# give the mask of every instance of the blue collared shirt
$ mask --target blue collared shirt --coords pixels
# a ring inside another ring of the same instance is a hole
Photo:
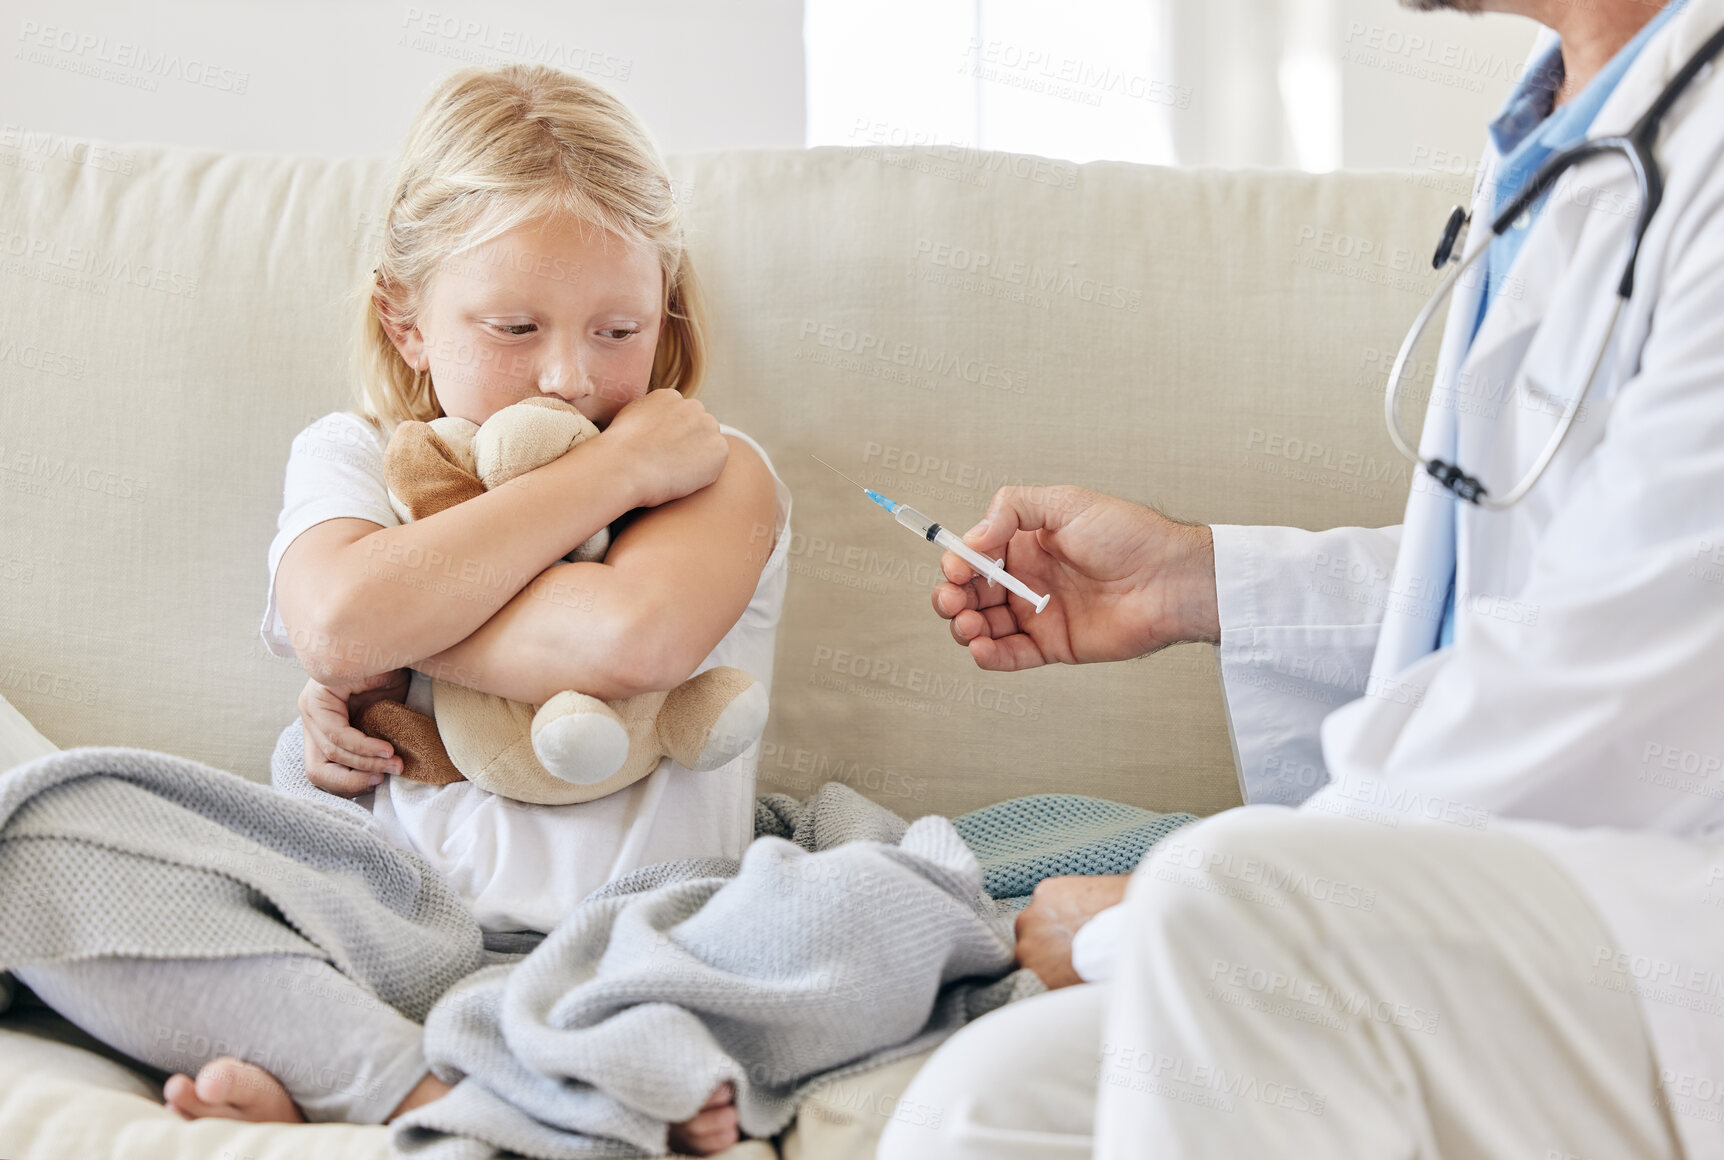
[[[1566,76],[1560,42],[1555,42],[1529,67],[1488,129],[1500,161],[1485,181],[1493,186],[1491,197],[1493,219],[1515,199],[1550,157],[1585,140],[1597,115],[1646,44],[1684,5],[1684,0],[1672,0],[1614,56],[1581,93],[1559,108],[1554,107],[1555,96]],[[1548,191],[1515,223],[1492,243],[1484,260],[1484,291],[1474,329],[1475,336],[1494,295],[1513,291],[1507,275],[1548,195]]]
[[[1488,129],[1499,158],[1494,172],[1486,177],[1494,219],[1515,199],[1552,155],[1584,141],[1597,115],[1646,44],[1684,6],[1687,0],[1672,0],[1606,64],[1582,92],[1561,107],[1555,107],[1555,97],[1566,76],[1560,42],[1553,42],[1527,70]],[[1483,289],[1472,337],[1476,336],[1494,296],[1517,291],[1508,274],[1529,230],[1548,199],[1548,190],[1507,230],[1491,242],[1483,261]],[[1452,577],[1436,648],[1453,644],[1455,583]],[[1475,228],[1488,229],[1490,222],[1474,222]]]

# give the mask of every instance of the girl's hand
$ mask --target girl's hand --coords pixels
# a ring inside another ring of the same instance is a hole
[[[1136,658],[1174,643],[1219,639],[1211,529],[1178,523],[1144,506],[1073,486],[1011,486],[998,489],[983,522],[962,537],[966,544],[991,558],[1006,557],[1006,570],[1034,590],[1053,597],[1043,611],[999,585],[991,586],[954,552],[942,556],[946,582],[934,587],[931,599],[937,613],[951,622],[950,632],[983,670],[1013,671],[1051,663],[1075,664]]]
[[[623,407],[600,435],[636,480],[638,507],[654,507],[702,489],[716,480],[726,464],[730,448],[715,419],[698,400],[686,398],[673,389],[656,389]]]
[[[305,739],[305,766],[308,779],[316,787],[339,796],[351,797],[366,793],[380,783],[386,774],[401,773],[402,763],[388,741],[370,737],[351,725],[351,719],[371,703],[385,698],[405,702],[411,670],[403,668],[378,674],[346,686],[326,687],[312,679],[301,692],[298,702]]]

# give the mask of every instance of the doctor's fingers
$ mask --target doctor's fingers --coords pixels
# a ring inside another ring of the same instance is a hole
[[[980,636],[973,639],[967,647],[978,668],[990,671],[1011,672],[1040,666],[1050,662],[1041,647],[1026,633],[1014,632],[996,637]]]
[[[1021,632],[1016,616],[1008,606],[999,605],[984,609],[966,609],[952,619],[950,630],[955,642],[966,646],[975,639],[1002,639]]]
[[[979,608],[1005,603],[1006,589],[1002,586],[989,584],[985,578],[979,576],[969,564],[953,553],[942,554],[941,565],[947,582],[934,587],[934,608],[943,617],[949,619],[965,608]]]
[[[1056,532],[1064,528],[1102,497],[1099,493],[1073,485],[1009,485],[999,488],[991,499],[985,517],[961,537],[969,546],[990,556],[1000,554],[1019,532],[1034,533],[1039,530]]]

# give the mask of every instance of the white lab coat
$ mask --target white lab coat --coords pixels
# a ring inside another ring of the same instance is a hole
[[[1544,477],[1522,503],[1503,513],[1462,505],[1418,471],[1400,528],[1380,529],[1215,528],[1223,685],[1242,781],[1248,800],[1289,802],[1393,825],[1418,817],[1465,826],[1521,829],[1545,846],[1589,892],[1623,950],[1647,962],[1642,1004],[1667,1085],[1724,1092],[1724,466],[1724,60],[1668,114],[1658,153],[1668,186],[1640,253],[1636,288],[1581,417]],[[1613,301],[1639,202],[1626,162],[1600,159],[1569,172],[1553,192],[1469,349],[1478,284],[1456,288],[1420,448],[1428,459],[1453,435],[1462,467],[1499,493],[1518,480],[1583,382]],[[1724,18],[1724,0],[1693,0],[1642,51],[1596,119],[1592,137],[1624,132]],[[1677,1115],[1690,1155],[1724,1156],[1724,1095],[1703,1115]],[[1458,542],[1455,645],[1430,654]],[[1481,180],[1467,252],[1485,244],[1491,219],[1489,189]],[[1514,819],[1631,830],[1658,837],[1567,832]]]

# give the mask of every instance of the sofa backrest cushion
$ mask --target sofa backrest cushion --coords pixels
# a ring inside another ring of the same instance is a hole
[[[1425,240],[1455,194],[1404,175],[1189,171],[950,150],[825,150],[707,154],[672,158],[680,195],[690,200],[692,253],[712,305],[715,361],[703,398],[717,415],[761,440],[794,494],[791,570],[759,783],[798,794],[836,778],[906,814],[953,813],[1019,793],[1074,792],[1205,813],[1238,800],[1212,648],[1188,645],[1139,662],[1001,674],[978,671],[928,605],[940,553],[914,539],[811,455],[963,532],[1002,483],[1074,483],[1155,505],[1188,520],[1321,526],[1396,522],[1409,478],[1382,431],[1379,390],[1385,363],[1431,284]],[[263,779],[275,733],[295,715],[298,667],[269,657],[257,632],[289,440],[312,418],[353,404],[345,367],[353,295],[371,268],[388,162],[122,145],[51,156],[0,149],[0,689],[58,745],[117,744],[168,750]]]

